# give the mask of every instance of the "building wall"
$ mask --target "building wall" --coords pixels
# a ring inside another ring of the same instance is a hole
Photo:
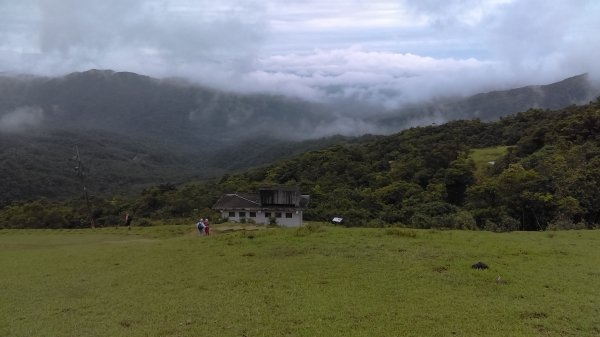
[[[288,227],[295,227],[302,226],[303,222],[302,218],[303,214],[301,210],[295,211],[285,212],[263,211],[253,211],[225,210],[220,212],[223,219],[227,218],[231,221],[236,222],[240,222],[244,218],[248,220],[252,219],[256,224],[270,224],[270,217],[275,217],[278,225]],[[277,217],[278,213],[280,213],[281,217]]]

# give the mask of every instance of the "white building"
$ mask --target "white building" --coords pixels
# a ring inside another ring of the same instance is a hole
[[[259,224],[269,224],[273,220],[279,225],[289,227],[297,227],[303,225],[303,210],[307,205],[309,200],[309,196],[300,194],[299,189],[279,187],[281,188],[261,189],[256,193],[233,193],[223,195],[216,203],[213,208],[221,213],[221,217],[235,222],[250,221]]]

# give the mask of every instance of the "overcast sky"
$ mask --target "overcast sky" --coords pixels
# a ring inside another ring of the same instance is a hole
[[[584,72],[597,76],[600,71],[600,1],[594,0],[328,0],[274,0],[254,1],[232,0],[0,0],[0,72],[57,75],[94,68],[136,72],[159,77],[178,76],[221,88],[243,91],[271,91],[320,100],[350,97],[391,107],[436,96],[461,95],[522,85],[548,83]]]

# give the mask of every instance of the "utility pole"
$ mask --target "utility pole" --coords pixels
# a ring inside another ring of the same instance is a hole
[[[86,203],[86,207],[91,228],[95,228],[96,226],[95,220],[92,214],[87,188],[85,182],[85,173],[83,164],[80,157],[78,146],[75,146],[75,154],[74,158],[77,162],[77,166],[75,167],[76,173],[81,182],[83,189],[84,198]]]

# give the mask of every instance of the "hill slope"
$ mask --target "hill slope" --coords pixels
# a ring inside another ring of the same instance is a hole
[[[463,99],[457,99],[453,98],[441,100],[430,104],[420,105],[408,108],[402,111],[396,111],[377,119],[377,123],[381,123],[395,128],[400,127],[426,125],[433,123],[443,123],[451,120],[470,119],[476,118],[486,121],[492,121],[518,112],[525,111],[531,108],[548,109],[560,109],[572,105],[579,105],[587,103],[600,95],[600,87],[592,81],[586,73],[547,85],[533,85],[514,89],[477,94]]]
[[[372,137],[353,144],[338,145],[306,153],[240,174],[225,175],[220,181],[202,184],[165,185],[149,188],[137,197],[126,199],[95,200],[94,212],[102,225],[115,223],[123,210],[129,210],[139,217],[158,219],[205,216],[211,213],[210,208],[223,192],[251,192],[268,185],[286,185],[299,186],[302,192],[311,195],[311,201],[305,213],[305,219],[326,221],[335,216],[343,216],[345,224],[356,226],[378,226],[401,225],[419,228],[445,228],[482,229],[500,231],[557,228],[592,228],[600,224],[600,192],[597,187],[600,183],[600,99],[593,103],[556,110],[531,110],[488,123],[477,120],[451,122],[443,125],[414,128],[389,136]],[[58,205],[44,200],[12,205],[0,210],[0,227],[40,227],[81,226],[81,203]],[[494,147],[494,165],[482,166],[481,157]]]
[[[363,144],[340,146],[307,153],[262,169],[231,177],[221,183],[224,189],[252,189],[269,184],[299,185],[303,192],[312,195],[311,207],[306,212],[308,219],[328,220],[335,216],[343,216],[348,224],[375,226],[396,223],[417,227],[483,228],[492,230],[543,229],[549,226],[568,227],[591,227],[600,223],[600,212],[596,206],[600,201],[600,193],[597,188],[600,183],[600,100],[584,106],[574,106],[560,110],[531,110],[490,123],[484,123],[477,120],[451,122],[443,125],[409,129],[398,134],[373,140]],[[485,170],[481,170],[470,157],[471,150],[492,147],[502,147],[504,154]]]
[[[249,137],[265,131],[270,136],[295,136],[307,130],[315,121],[328,120],[321,106],[279,96],[263,95],[241,95],[216,91],[174,80],[160,80],[137,74],[104,70],[91,70],[58,78],[17,77],[0,77],[0,116],[13,112],[22,107],[40,108],[41,113],[40,126],[55,129],[95,129],[149,139],[159,139],[169,144],[186,149],[195,149],[200,146],[214,146],[228,140]],[[273,131],[272,124],[279,125]]]
[[[330,125],[333,130],[340,115],[336,107],[273,95],[245,95],[221,92],[172,79],[160,80],[135,74],[102,70],[91,70],[58,78],[45,78],[28,76],[0,78],[0,186],[4,187],[2,198],[12,200],[42,197],[66,197],[77,193],[69,164],[64,162],[72,155],[72,147],[78,145],[90,170],[88,180],[93,191],[100,195],[138,191],[147,185],[215,177],[233,170],[241,170],[262,165],[306,151],[349,142],[360,142],[364,140],[341,137],[324,138],[300,142],[296,139],[310,138],[316,128]],[[365,117],[361,123],[371,124],[384,132],[394,132],[412,125],[429,124],[431,120],[479,117],[483,119],[494,119],[505,114],[521,111],[533,106],[546,107],[560,107],[582,101],[595,90],[586,76],[579,76],[548,86],[530,87],[478,95],[466,99],[447,101],[432,106],[398,111],[375,118]]]

